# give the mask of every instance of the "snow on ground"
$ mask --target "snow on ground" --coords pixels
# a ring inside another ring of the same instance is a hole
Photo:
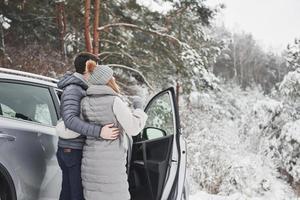
[[[233,194],[229,196],[216,195],[205,193],[207,192],[200,191],[195,194],[191,195],[189,200],[272,200],[277,198],[273,196],[265,197],[247,197],[246,195],[238,194],[240,193]],[[299,198],[295,198],[295,200],[299,200]]]
[[[201,191],[200,191],[195,194],[190,196],[190,200],[238,200],[241,195],[239,194],[228,196],[215,195],[209,194],[205,192]]]

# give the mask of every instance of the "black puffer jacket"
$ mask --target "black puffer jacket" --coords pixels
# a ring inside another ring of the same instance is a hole
[[[100,133],[101,127],[97,125],[88,123],[84,121],[80,118],[81,102],[82,98],[86,96],[86,90],[89,86],[85,83],[80,74],[75,73],[73,74],[66,74],[58,83],[58,88],[63,90],[63,93],[61,97],[60,113],[63,120],[67,128],[82,135],[74,139],[65,139],[59,138],[58,145],[59,147],[77,149],[82,149],[85,142],[85,136],[88,136],[98,138],[100,137]]]

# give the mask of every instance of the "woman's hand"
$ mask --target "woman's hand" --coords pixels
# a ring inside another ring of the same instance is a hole
[[[143,105],[143,102],[141,97],[137,96],[133,96],[132,98],[131,96],[132,102],[132,106],[133,104],[134,109],[138,109],[136,108],[142,109]]]
[[[119,129],[117,128],[112,127],[115,125],[113,124],[109,124],[104,126],[103,126],[101,130],[100,137],[107,140],[113,140],[117,139],[120,133],[119,134]]]

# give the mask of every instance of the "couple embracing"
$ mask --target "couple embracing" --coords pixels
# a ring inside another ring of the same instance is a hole
[[[57,159],[62,172],[62,187],[60,196],[60,200],[129,200],[130,198],[126,169],[127,151],[131,143],[131,136],[136,135],[144,128],[147,116],[143,111],[141,98],[137,97],[133,98],[133,103],[134,110],[131,110],[123,100],[120,94],[120,90],[113,75],[113,70],[107,66],[97,64],[98,60],[98,56],[84,52],[77,55],[74,62],[76,72],[72,74],[67,74],[58,82],[58,87],[63,90],[61,97],[61,102],[60,111],[62,119],[66,128],[77,133],[77,136],[69,139],[60,137],[58,143]]]

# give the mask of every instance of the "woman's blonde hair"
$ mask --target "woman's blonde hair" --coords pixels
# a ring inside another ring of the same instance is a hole
[[[96,67],[97,65],[97,63],[93,60],[89,60],[86,62],[85,71],[87,73],[92,73]]]
[[[116,93],[120,94],[120,88],[118,84],[116,83],[115,78],[111,78],[107,84],[107,85],[113,89]]]
[[[108,82],[107,85],[113,89],[116,93],[120,94],[120,88],[118,84],[116,83],[115,78],[111,78]],[[91,73],[93,72],[97,65],[95,61],[92,60],[88,60],[86,63],[86,72]]]

